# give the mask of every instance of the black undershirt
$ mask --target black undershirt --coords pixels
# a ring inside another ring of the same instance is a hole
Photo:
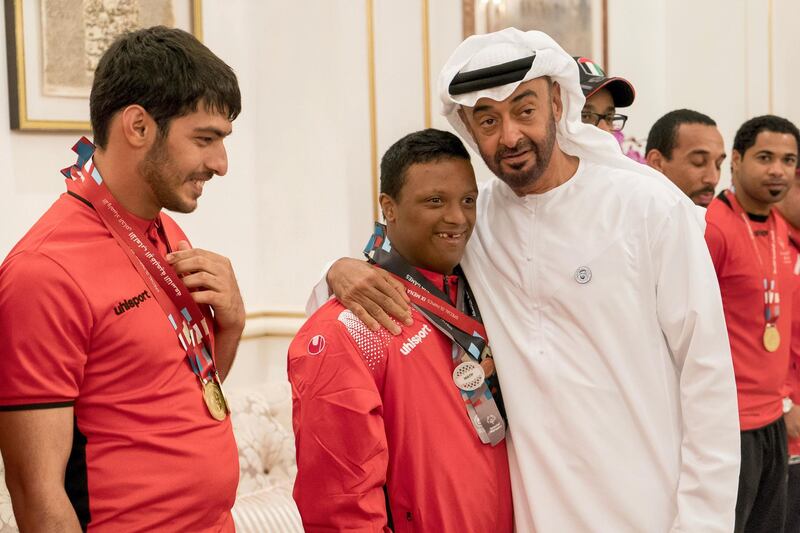
[[[760,223],[768,222],[769,215],[760,215],[749,213],[747,213],[748,218],[752,221]],[[716,196],[731,209],[733,208],[729,200],[725,194],[725,190]]]

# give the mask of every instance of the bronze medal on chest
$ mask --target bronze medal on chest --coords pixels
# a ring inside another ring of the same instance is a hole
[[[763,339],[763,344],[765,348],[768,352],[775,352],[779,348],[781,339],[778,329],[774,324],[768,324],[764,330]]]
[[[203,395],[205,403],[212,417],[220,422],[225,419],[228,411],[226,403],[218,384],[210,380],[203,383]]]

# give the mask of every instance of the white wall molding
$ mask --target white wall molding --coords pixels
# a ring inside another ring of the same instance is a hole
[[[266,310],[248,313],[246,319],[245,328],[242,334],[242,341],[250,341],[267,337],[292,338],[298,331],[305,321],[305,313],[298,311],[285,311]]]

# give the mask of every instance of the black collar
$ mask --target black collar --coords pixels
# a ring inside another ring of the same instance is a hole
[[[93,206],[89,201],[77,194],[72,191],[67,190],[67,193],[80,201],[91,208],[93,208]]]
[[[749,213],[747,213],[748,218],[752,221],[760,223],[768,222],[769,215],[760,215]],[[717,195],[717,198],[727,205],[733,211],[733,207],[724,190]]]

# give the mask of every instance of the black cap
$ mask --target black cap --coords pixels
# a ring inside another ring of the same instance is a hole
[[[577,63],[580,76],[580,85],[585,97],[588,98],[599,90],[603,88],[607,89],[611,94],[615,107],[620,108],[630,106],[633,102],[635,98],[635,90],[631,83],[626,79],[619,77],[607,77],[605,73],[601,67],[592,61],[584,57],[573,57]]]

